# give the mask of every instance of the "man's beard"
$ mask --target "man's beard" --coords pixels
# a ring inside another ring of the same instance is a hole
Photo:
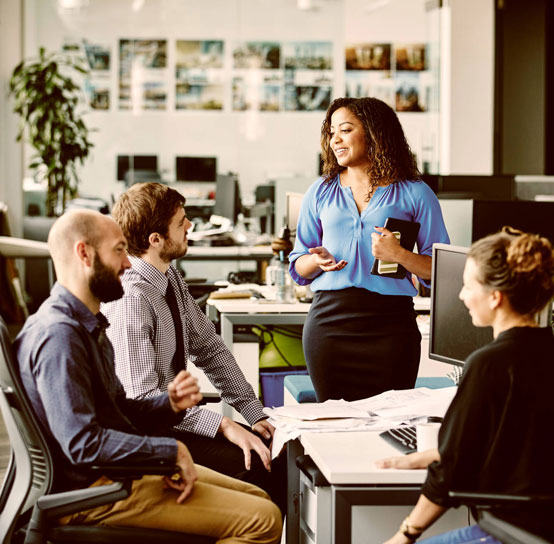
[[[168,237],[166,236],[164,246],[160,252],[159,257],[162,261],[168,263],[175,259],[183,257],[187,252],[187,246],[183,244],[178,244],[174,242]]]
[[[89,288],[93,295],[103,302],[107,303],[121,298],[124,294],[124,290],[119,278],[119,274],[115,271],[104,264],[97,252],[95,256],[93,264],[93,274],[89,280]]]

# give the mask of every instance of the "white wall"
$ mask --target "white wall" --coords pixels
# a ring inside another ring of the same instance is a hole
[[[12,69],[18,63],[22,56],[22,27],[21,23],[22,5],[22,0],[0,0],[0,143],[0,200],[8,205],[8,217],[13,235],[20,235],[22,227],[21,219],[22,215],[22,155],[21,146],[15,142],[18,119],[12,112],[12,105],[8,98],[9,80]]]
[[[202,0],[148,0],[139,11],[132,11],[132,0],[90,0],[85,10],[60,14],[55,0],[26,0],[26,54],[34,54],[40,44],[52,49],[60,48],[65,38],[87,38],[90,42],[110,45],[112,50],[111,103],[109,112],[90,112],[86,118],[89,126],[98,130],[92,137],[95,147],[82,173],[81,193],[106,197],[123,189],[115,182],[116,154],[158,153],[160,170],[166,170],[168,179],[174,178],[174,156],[179,155],[217,155],[219,172],[238,171],[243,195],[270,177],[280,177],[285,173],[316,178],[320,128],[324,112],[233,112],[230,107],[230,91],[224,111],[174,111],[174,88],[169,87],[168,110],[162,112],[146,111],[138,115],[117,109],[117,86],[118,42],[120,38],[168,39],[168,66],[173,66],[174,39],[224,39],[228,66],[232,65],[231,48],[237,40],[332,41],[334,45],[334,97],[344,95],[344,45],[346,41],[406,43],[426,42],[427,30],[423,0],[395,0],[377,11],[366,11],[367,0],[319,0],[316,10],[304,11],[297,9],[297,0]],[[426,113],[403,113],[400,117],[413,148],[419,156]]]
[[[493,174],[494,64],[494,0],[447,0],[443,22],[443,54],[442,58],[443,74],[442,114],[444,121],[442,135],[444,145],[440,171],[445,174]]]

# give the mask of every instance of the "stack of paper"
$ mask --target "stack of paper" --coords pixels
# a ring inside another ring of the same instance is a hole
[[[456,391],[456,386],[440,389],[419,388],[408,390],[390,391],[362,400],[350,402],[342,400],[329,400],[323,403],[306,403],[275,408],[264,408],[264,412],[269,416],[269,420],[275,427],[276,431],[274,437],[272,450],[273,458],[279,453],[286,442],[296,438],[303,432],[324,432],[386,430],[404,424],[412,424],[423,417],[444,415]]]

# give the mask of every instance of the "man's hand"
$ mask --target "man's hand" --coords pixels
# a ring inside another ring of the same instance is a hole
[[[438,449],[434,448],[420,452],[414,452],[407,455],[391,457],[375,461],[375,465],[379,468],[410,469],[426,469],[432,462],[440,460],[440,454]]]
[[[202,395],[200,394],[197,379],[191,376],[189,372],[182,370],[177,375],[172,382],[168,383],[168,391],[171,407],[176,414],[195,405],[202,399]]]
[[[271,472],[271,457],[269,449],[263,443],[260,438],[225,416],[224,416],[221,422],[219,429],[228,440],[241,448],[244,452],[245,464],[245,469],[250,470],[251,464],[251,450],[256,451],[260,457],[266,469]]]
[[[319,246],[318,247],[310,248],[309,251],[310,254],[315,256],[315,261],[319,268],[325,272],[339,271],[344,268],[348,263],[344,260],[340,260],[338,263],[334,257],[325,247]]]
[[[267,419],[263,419],[252,425],[252,429],[266,439],[272,439],[274,435],[275,428]]]
[[[386,228],[374,226],[375,229],[381,234],[375,233],[371,233],[372,243],[372,252],[375,259],[398,263],[402,260],[402,256],[406,251],[400,244],[398,240],[394,234]]]
[[[177,455],[176,464],[179,468],[179,479],[175,479],[165,476],[162,478],[168,487],[180,492],[180,494],[176,502],[181,503],[192,493],[194,482],[198,479],[196,468],[189,452],[185,445],[181,442],[177,441],[178,450]]]

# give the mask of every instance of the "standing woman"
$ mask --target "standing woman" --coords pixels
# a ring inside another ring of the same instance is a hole
[[[438,449],[382,460],[377,465],[383,468],[429,468],[418,502],[399,530],[386,544],[408,544],[415,541],[448,508],[459,504],[448,496],[449,491],[500,493],[515,495],[552,495],[554,488],[554,468],[551,448],[544,429],[550,429],[554,418],[551,387],[554,382],[554,336],[551,326],[539,327],[535,315],[551,303],[554,292],[554,254],[550,242],[545,238],[504,228],[504,232],[488,236],[472,245],[466,262],[460,298],[468,309],[474,325],[479,327],[492,326],[494,341],[470,354],[466,362],[462,379],[440,429]],[[554,527],[552,523],[552,508],[520,505],[515,508],[503,507],[494,512],[501,517],[554,543]],[[500,543],[477,526],[473,525],[421,541],[427,544]]]
[[[304,197],[297,227],[295,246],[289,257],[291,277],[300,285],[311,284],[314,299],[304,327],[302,346],[319,403],[331,398],[354,400],[368,397],[390,389],[413,388],[420,360],[420,338],[412,298],[417,292],[412,281],[412,273],[427,287],[431,276],[432,243],[449,243],[437,197],[421,179],[415,161],[396,115],[390,107],[376,98],[338,98],[329,106],[322,128],[321,138],[324,175],[311,186]],[[402,248],[393,234],[383,227],[388,217],[419,222],[420,228],[417,240],[418,254]],[[408,272],[401,280],[370,274],[375,258],[402,264]]]

